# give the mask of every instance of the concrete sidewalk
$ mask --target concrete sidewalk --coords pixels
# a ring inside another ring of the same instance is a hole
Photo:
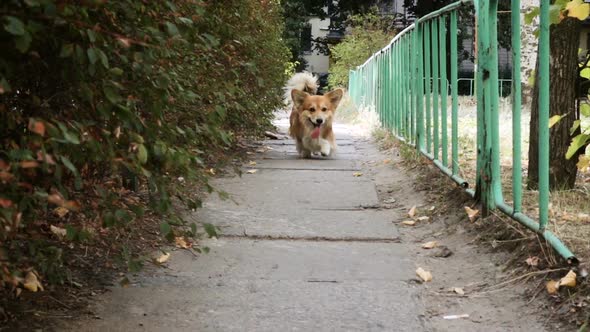
[[[220,226],[223,236],[219,239],[206,240],[201,244],[211,248],[211,252],[197,258],[185,251],[173,251],[167,268],[141,274],[130,288],[117,287],[97,301],[94,310],[101,319],[90,319],[70,325],[71,330],[81,331],[373,331],[494,330],[498,319],[491,317],[489,325],[482,326],[483,315],[497,304],[484,304],[471,312],[481,311],[479,321],[448,323],[424,303],[422,291],[426,285],[416,284],[416,244],[402,244],[395,224],[406,217],[408,206],[424,206],[423,195],[413,189],[412,180],[401,170],[388,166],[388,173],[376,174],[371,168],[378,150],[366,139],[353,135],[353,127],[338,125],[336,129],[339,147],[338,154],[332,159],[301,160],[297,158],[293,142],[289,140],[264,141],[261,145],[263,152],[256,155],[256,165],[244,167],[256,169],[255,173],[236,177],[216,179],[214,186],[228,192],[233,200],[221,200],[213,194],[192,219]],[[377,192],[375,182],[388,183],[387,191],[394,194],[397,202],[386,209]],[[529,326],[518,329],[511,322],[518,314],[507,308],[502,327],[512,330],[528,330]],[[434,316],[445,325],[434,327],[428,319]],[[285,131],[287,123],[284,117],[276,123]],[[446,302],[437,302],[437,306],[445,310]]]

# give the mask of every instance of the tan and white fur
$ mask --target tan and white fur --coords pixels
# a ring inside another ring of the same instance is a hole
[[[290,123],[289,134],[296,142],[297,151],[302,158],[310,158],[312,154],[320,153],[323,156],[331,156],[334,154],[336,147],[335,139],[332,126],[336,109],[343,95],[343,89],[336,89],[322,96],[314,94],[317,92],[317,78],[308,73],[298,73],[291,78],[285,89],[291,98],[290,103],[292,107],[290,118]]]

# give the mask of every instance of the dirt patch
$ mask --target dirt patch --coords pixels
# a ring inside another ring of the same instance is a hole
[[[392,221],[399,224],[401,241],[411,247],[416,256],[416,265],[432,273],[433,280],[424,284],[422,299],[427,310],[425,317],[433,323],[434,330],[502,330],[519,331],[542,330],[572,330],[581,326],[586,318],[586,303],[588,298],[582,295],[586,286],[579,287],[574,291],[564,288],[557,294],[549,296],[544,285],[549,279],[558,280],[570,270],[539,237],[513,220],[502,215],[493,215],[486,218],[470,221],[464,207],[478,208],[467,194],[426,159],[421,157],[412,149],[381,137],[380,144],[382,151],[371,156],[375,161],[370,167],[375,179],[382,204],[415,215]],[[416,197],[395,196],[401,186],[413,186],[416,191]],[[404,181],[392,181],[391,174],[393,168],[404,169],[408,178]],[[417,276],[411,283],[423,283]],[[415,220],[413,225],[404,224],[408,220]],[[427,246],[433,249],[425,249],[421,246],[429,242]],[[532,258],[535,266],[526,262]]]

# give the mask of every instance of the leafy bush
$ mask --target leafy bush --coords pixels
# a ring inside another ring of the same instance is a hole
[[[282,20],[278,0],[257,1],[239,0],[218,1],[196,0],[120,0],[116,1],[4,0],[0,6],[0,183],[0,283],[21,270],[45,264],[41,272],[49,272],[61,263],[34,258],[44,250],[34,250],[26,244],[39,240],[39,233],[48,234],[49,224],[66,223],[67,238],[82,240],[88,236],[87,227],[95,223],[100,227],[123,226],[144,213],[142,204],[123,201],[121,193],[126,188],[145,188],[149,195],[149,209],[172,223],[183,223],[171,208],[171,199],[177,196],[194,209],[200,202],[185,199],[183,194],[173,183],[178,176],[203,183],[208,190],[206,165],[232,147],[237,136],[255,134],[269,125],[273,110],[279,105],[289,51],[281,42]],[[67,224],[61,217],[68,212]]]
[[[391,27],[394,18],[382,17],[376,14],[378,10],[374,9],[366,14],[351,16],[347,23],[350,28],[350,32],[341,43],[335,45],[330,48],[333,61],[330,66],[328,83],[330,89],[348,85],[348,78],[349,70],[364,63],[368,57],[388,44],[395,35],[395,33]]]

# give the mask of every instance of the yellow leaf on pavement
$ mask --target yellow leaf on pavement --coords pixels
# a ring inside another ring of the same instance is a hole
[[[248,174],[254,174],[258,171],[255,169],[251,169],[246,172]]]
[[[456,287],[452,289],[454,290],[453,291],[457,294],[460,295],[464,295],[465,293],[463,289],[464,288]]]
[[[156,260],[157,263],[162,264],[169,260],[170,256],[170,253],[163,253],[163,254],[159,256]]]
[[[353,173],[354,178],[355,177],[359,177],[363,175],[363,173],[361,172],[357,172]]]
[[[411,226],[415,225],[416,222],[413,220],[405,220],[401,222],[404,225]]]
[[[428,271],[424,270],[423,268],[419,267],[416,271],[416,273],[424,282],[428,282],[432,280],[432,274]]]
[[[414,217],[416,214],[416,206],[413,206],[408,212],[408,216],[410,217]]]
[[[425,249],[430,249],[434,248],[438,245],[437,241],[431,241],[427,242],[423,244],[422,243],[422,248]]]

